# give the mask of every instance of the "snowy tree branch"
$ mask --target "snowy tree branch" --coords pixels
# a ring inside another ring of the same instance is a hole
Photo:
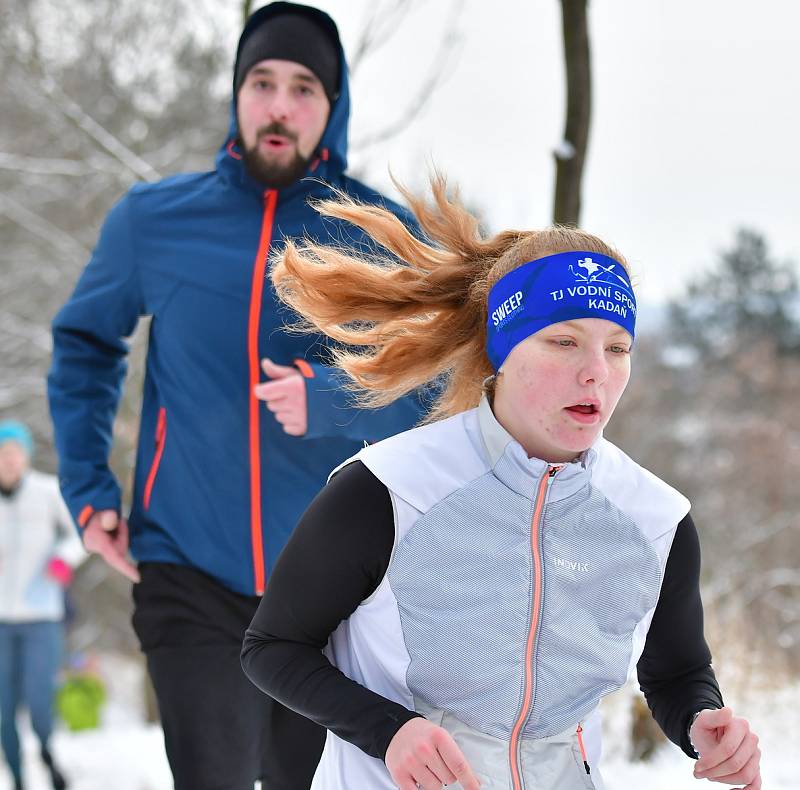
[[[4,152],[0,152],[0,169],[39,175],[59,175],[77,177],[81,177],[98,172],[113,174],[119,174],[119,169],[92,163],[72,159],[32,157]]]
[[[42,87],[46,94],[51,97],[60,111],[134,174],[141,179],[152,182],[159,180],[163,177],[158,171],[128,148],[117,138],[85,112],[79,104],[71,99],[55,81],[52,77],[46,76],[41,81]]]
[[[455,30],[455,24],[463,9],[465,0],[454,0],[448,18],[453,20],[451,29],[442,38],[433,63],[430,68],[427,77],[420,86],[403,113],[399,115],[397,119],[378,130],[355,140],[353,144],[354,149],[363,150],[394,137],[418,118],[431,101],[437,90],[441,86],[448,62],[462,39],[461,34]]]
[[[73,237],[40,216],[32,212],[8,196],[0,193],[0,212],[31,233],[43,239],[61,252],[65,246],[70,248],[84,259],[89,256],[91,251]]]

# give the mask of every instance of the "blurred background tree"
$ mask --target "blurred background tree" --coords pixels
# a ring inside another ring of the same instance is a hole
[[[22,0],[4,0],[0,6],[0,107],[0,225],[2,272],[0,283],[0,351],[4,359],[0,391],[0,412],[25,420],[36,433],[38,449],[36,464],[55,472],[51,428],[45,397],[45,381],[51,349],[49,322],[69,294],[94,245],[100,223],[111,206],[137,180],[155,180],[172,171],[205,169],[226,131],[228,80],[222,74],[232,55],[219,15],[197,3],[143,0],[134,4],[97,0],[77,0],[56,7]],[[83,566],[73,587],[78,615],[70,637],[75,648],[100,647],[134,651],[135,645],[129,624],[129,585],[95,558]],[[132,341],[129,377],[116,425],[112,465],[126,489],[131,481],[147,322],[143,322]]]
[[[800,335],[797,322],[798,288],[796,269],[789,263],[778,262],[771,257],[766,239],[755,230],[743,228],[737,231],[732,247],[720,254],[716,267],[690,283],[685,297],[670,304],[670,319],[674,341],[698,354],[705,365],[728,364],[751,344],[772,343],[778,354],[791,356],[800,352]]]
[[[590,131],[592,86],[589,24],[587,6],[589,0],[561,0],[562,18],[562,31],[566,80],[566,114],[563,139],[554,152],[556,168],[553,215],[553,224],[578,226],[580,219],[582,196],[582,182]]]
[[[800,518],[800,412],[794,407],[800,386],[800,322],[796,264],[776,262],[771,256],[765,238],[753,230],[739,229],[730,248],[720,253],[714,265],[690,283],[685,294],[671,303],[663,333],[636,341],[632,382],[607,433],[633,457],[683,491],[691,500],[704,551],[704,600],[717,664],[737,662],[743,674],[759,666],[796,675],[800,667]]]

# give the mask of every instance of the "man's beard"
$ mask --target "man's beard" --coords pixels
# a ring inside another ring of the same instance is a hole
[[[296,148],[293,159],[285,165],[266,161],[258,149],[258,141],[267,134],[272,134],[284,136],[296,143],[296,136],[279,123],[274,123],[257,130],[256,145],[248,149],[240,138],[239,145],[247,172],[252,178],[268,187],[280,189],[288,187],[304,176],[310,164],[311,157],[303,157]]]

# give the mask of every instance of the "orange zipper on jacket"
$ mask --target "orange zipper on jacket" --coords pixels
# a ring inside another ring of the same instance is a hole
[[[249,393],[249,431],[251,523],[251,538],[255,585],[255,594],[262,595],[265,587],[265,569],[263,543],[261,501],[260,404],[254,393],[254,387],[260,382],[259,328],[267,263],[271,242],[274,217],[278,194],[276,190],[267,190],[264,194],[264,208],[260,241],[253,269],[248,327]]]
[[[162,457],[164,449],[166,436],[166,408],[160,407],[158,412],[156,429],[155,434],[155,451],[152,463],[148,474],[143,497],[143,502],[145,510],[149,509],[150,501],[154,484]]]
[[[528,636],[526,644],[523,699],[519,714],[512,730],[509,746],[509,758],[511,770],[513,790],[523,790],[524,784],[520,761],[520,748],[521,732],[532,708],[534,688],[533,663],[533,656],[539,624],[542,593],[542,564],[539,540],[542,515],[549,485],[561,467],[552,466],[539,483],[534,508],[531,526],[531,548],[533,559],[533,569],[534,585]]]

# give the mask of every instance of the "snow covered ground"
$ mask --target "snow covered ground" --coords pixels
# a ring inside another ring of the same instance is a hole
[[[111,702],[105,712],[103,728],[93,731],[73,734],[61,728],[54,737],[54,749],[70,781],[70,790],[168,790],[172,787],[160,728],[144,724],[138,701],[139,684],[132,668],[123,672],[120,667],[114,674],[116,679],[109,687]],[[800,683],[776,692],[765,693],[751,689],[735,698],[731,693],[726,701],[737,711],[747,716],[761,739],[764,790],[799,790],[800,776],[795,751],[800,722]],[[692,762],[673,746],[667,744],[649,763],[630,763],[621,744],[628,725],[627,704],[632,691],[625,690],[604,702],[606,733],[603,772],[608,790],[680,790],[684,788],[723,787],[696,780],[692,777]],[[29,790],[46,790],[50,786],[38,760],[36,741],[23,721],[23,738]],[[0,772],[0,790],[12,789],[7,772],[4,767]],[[364,787],[348,790],[370,790]]]
[[[762,753],[762,777],[764,790],[800,790],[800,773],[794,753],[796,737],[800,723],[800,683],[778,691],[751,690],[737,695],[727,689],[723,678],[722,686],[727,704],[750,721],[752,729],[758,734]],[[665,744],[648,763],[632,762],[627,758],[626,750],[620,746],[622,739],[615,734],[619,731],[627,732],[628,720],[622,704],[633,693],[639,692],[627,688],[604,701],[604,760],[601,768],[608,790],[674,790],[730,787],[726,785],[694,779],[692,772],[694,763],[672,744]]]

